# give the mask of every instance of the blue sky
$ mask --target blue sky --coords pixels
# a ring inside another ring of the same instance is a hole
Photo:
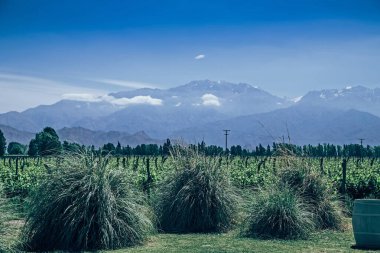
[[[104,94],[110,92],[148,86],[162,88],[177,86],[197,79],[224,80],[234,82],[245,82],[258,86],[276,95],[294,97],[299,96],[310,90],[328,88],[340,88],[350,85],[364,85],[370,87],[380,87],[379,61],[380,57],[380,1],[360,0],[310,0],[212,1],[164,1],[127,1],[19,0],[0,0],[0,112],[23,109],[40,104],[48,104],[59,100],[68,93]]]

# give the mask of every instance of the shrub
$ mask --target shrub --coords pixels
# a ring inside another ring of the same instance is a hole
[[[219,232],[226,231],[234,223],[234,219],[238,209],[237,207],[239,203],[235,188],[231,185],[228,172],[220,164],[217,159],[211,159],[201,155],[195,150],[177,147],[173,152],[173,159],[175,168],[173,173],[166,178],[158,191],[157,202],[157,210],[160,228],[167,232],[187,233],[194,232]]]
[[[125,174],[118,169],[110,167],[108,158],[95,157],[91,154],[68,155],[63,158],[57,168],[50,168],[51,174],[41,182],[40,186],[32,195],[23,235],[25,239],[25,249],[35,251],[66,250],[73,251],[107,249],[112,249],[139,244],[143,242],[146,236],[152,230],[152,223],[149,217],[149,209],[145,206],[145,202],[140,192],[134,191],[135,187],[129,184]]]
[[[318,229],[334,229],[338,230],[343,228],[342,208],[342,205],[338,199],[337,194],[331,190],[324,176],[315,172],[309,171],[302,169],[284,169],[280,175],[281,182],[288,185],[302,197],[304,202],[309,206],[310,210],[313,214],[315,224]]]
[[[307,206],[302,202],[302,198],[287,185],[282,185],[284,186],[264,189],[258,191],[250,209],[250,213],[246,223],[246,227],[244,232],[246,236],[255,237],[266,239],[274,238],[281,239],[306,239],[314,229],[314,224],[312,218],[312,213],[309,212]]]
[[[362,199],[371,197],[374,198],[380,198],[380,189],[378,181],[375,176],[371,176],[369,177],[370,178],[354,180],[357,182],[350,182],[346,183],[346,191],[347,195],[353,199]]]

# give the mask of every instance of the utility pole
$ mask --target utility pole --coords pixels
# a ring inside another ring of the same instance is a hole
[[[227,144],[228,142],[227,141],[229,133],[231,130],[226,129],[222,131],[226,132],[224,133],[225,137],[225,150],[227,153]]]
[[[363,159],[363,140],[366,140],[363,138],[359,138],[361,147],[360,150],[360,155],[362,161]]]

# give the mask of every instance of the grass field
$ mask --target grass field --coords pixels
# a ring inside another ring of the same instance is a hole
[[[128,249],[124,249],[108,252],[127,253],[138,253],[142,252],[167,253],[173,252],[192,253],[232,253],[255,252],[261,253],[278,252],[305,252],[314,253],[329,252],[333,253],[340,252],[366,252],[366,251],[350,249],[354,243],[354,238],[351,230],[344,232],[336,232],[326,231],[313,234],[310,240],[264,240],[245,238],[239,236],[238,232],[234,231],[224,234],[186,234],[182,235],[172,234],[159,234],[151,237],[144,246],[139,246]]]
[[[370,252],[377,252],[375,251],[370,251],[354,249],[351,248],[355,243],[351,225],[351,219],[346,219],[347,227],[344,232],[323,231],[323,232],[314,233],[309,240],[265,240],[246,238],[240,236],[237,230],[223,234],[185,234],[181,235],[175,234],[158,234],[151,237],[145,245],[132,248],[106,252],[123,253],[172,253],[176,252],[187,253],[243,253],[247,252],[258,253],[287,252],[323,253],[326,252],[334,253],[341,252],[355,252],[359,253]]]
[[[111,253],[158,252],[196,252],[235,252],[312,252],[368,252],[363,250],[352,249],[351,246],[355,244],[351,226],[351,219],[345,218],[345,232],[321,231],[314,232],[308,240],[264,240],[241,237],[238,228],[223,234],[167,234],[163,233],[151,234],[143,245],[106,252]],[[272,179],[277,172],[277,168],[282,168],[284,161],[277,156],[276,158],[268,158],[267,165],[259,165],[267,158],[259,159],[253,158],[249,160],[241,158],[233,158],[229,164],[229,171],[232,181],[243,189],[258,185],[272,184]],[[0,176],[11,196],[14,192],[19,194],[24,203],[23,192],[27,193],[32,189],[38,186],[40,179],[46,172],[43,164],[34,164],[34,160],[30,159],[23,170],[16,170],[14,163],[0,163]],[[170,158],[166,163],[157,159],[157,165],[154,158],[134,157],[124,165],[113,157],[110,163],[112,168],[120,168],[129,173],[134,184],[140,189],[147,177],[146,173],[148,168],[151,168],[150,172],[154,182],[160,183],[166,174],[173,169],[173,162]],[[362,181],[368,182],[370,178],[379,178],[378,166],[380,159],[373,167],[367,159],[362,163],[350,159],[347,176],[348,182],[354,184]],[[6,236],[6,241],[12,244],[20,240],[19,233],[24,223],[25,206],[23,204],[10,212],[12,216],[8,223],[12,229]],[[333,187],[339,185],[340,176],[340,159],[325,160],[324,169],[329,184]],[[317,159],[302,160],[311,171],[319,171],[320,167]],[[15,215],[19,208],[22,214]],[[47,160],[46,161],[54,164],[55,160]],[[152,183],[152,191],[157,186]],[[241,193],[246,193],[242,189]],[[149,158],[151,162],[149,167]]]
[[[218,234],[161,234],[151,235],[146,243],[141,246],[110,251],[106,251],[106,253],[240,253],[251,252],[255,253],[290,252],[299,252],[318,253],[329,252],[333,253],[340,252],[355,252],[359,253],[370,252],[377,252],[353,249],[350,247],[355,244],[351,226],[351,219],[346,219],[347,227],[344,232],[340,232],[326,231],[314,233],[309,240],[265,240],[246,238],[240,236],[238,230],[234,230],[228,233]],[[8,240],[12,240],[11,236],[17,236],[17,230],[21,229],[22,220],[12,220],[13,230]]]

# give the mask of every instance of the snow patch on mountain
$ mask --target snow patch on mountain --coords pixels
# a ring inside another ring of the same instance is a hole
[[[297,103],[304,97],[302,96],[298,96],[300,97],[296,97],[290,100],[293,101],[295,103]]]

